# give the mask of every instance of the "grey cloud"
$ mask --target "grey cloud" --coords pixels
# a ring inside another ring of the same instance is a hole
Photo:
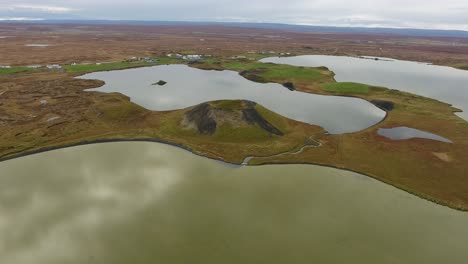
[[[170,1],[150,0],[102,0],[98,1],[92,0],[67,1],[53,0],[33,0],[16,1],[0,0],[0,17],[25,17],[103,19],[138,20],[209,21],[228,21],[267,22],[301,24],[352,26],[415,27],[420,28],[440,28],[468,30],[468,0],[446,0],[442,2],[438,0],[357,0],[353,1],[335,0],[245,0],[230,1],[226,0],[174,0]]]

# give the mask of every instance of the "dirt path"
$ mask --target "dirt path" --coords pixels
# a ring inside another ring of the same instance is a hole
[[[5,90],[0,92],[0,96],[1,96],[9,90],[8,88]]]
[[[250,156],[246,157],[242,163],[243,166],[246,166],[252,159],[259,158],[269,158],[276,157],[289,154],[290,155],[297,155],[302,153],[305,149],[310,148],[317,148],[322,146],[322,143],[313,139],[312,140],[312,135],[311,137],[307,138],[315,143],[316,144],[308,144],[304,146],[300,149],[299,150],[294,152],[292,151],[283,152],[278,154],[273,155],[264,157]]]

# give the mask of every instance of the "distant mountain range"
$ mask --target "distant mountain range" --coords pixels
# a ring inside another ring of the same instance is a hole
[[[406,36],[427,37],[443,37],[464,38],[468,38],[468,31],[456,30],[417,29],[401,28],[377,28],[355,27],[344,27],[322,26],[299,25],[272,23],[252,23],[230,22],[195,22],[173,21],[141,21],[119,20],[51,20],[29,21],[26,20],[22,21],[1,21],[0,23],[24,23],[47,24],[86,24],[109,25],[164,25],[168,26],[172,25],[179,26],[188,26],[192,25],[203,26],[217,26],[240,27],[266,29],[274,29],[289,30],[309,32],[349,33],[360,34],[389,34]]]

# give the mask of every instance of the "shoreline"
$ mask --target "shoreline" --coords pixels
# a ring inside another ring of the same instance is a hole
[[[182,149],[200,157],[207,158],[214,161],[222,162],[227,165],[232,165],[240,168],[247,166],[254,167],[258,166],[293,165],[310,165],[331,168],[360,174],[366,176],[383,183],[420,198],[429,202],[455,210],[463,212],[468,212],[468,207],[455,206],[443,201],[438,200],[427,195],[424,195],[415,191],[412,191],[396,184],[391,183],[372,174],[334,165],[315,162],[268,162],[257,164],[247,164],[231,162],[226,161],[219,157],[219,158],[210,157],[194,151],[194,150],[187,146],[165,140],[153,138],[145,138],[119,139],[107,139],[87,140],[74,143],[57,146],[41,148],[36,150],[23,152],[5,157],[0,157],[0,163],[11,160],[57,150],[82,146],[109,143],[132,142],[142,142],[163,144]],[[284,154],[285,152],[274,155],[274,156]]]

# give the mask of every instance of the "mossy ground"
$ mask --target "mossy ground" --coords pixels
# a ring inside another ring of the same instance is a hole
[[[347,93],[365,93],[363,94],[369,93],[369,86],[364,84],[348,82],[339,82],[335,83],[329,83],[322,85],[323,89],[328,92]]]
[[[0,76],[5,75],[16,73],[32,71],[33,70],[32,68],[24,67],[13,67],[11,68],[0,68]]]

